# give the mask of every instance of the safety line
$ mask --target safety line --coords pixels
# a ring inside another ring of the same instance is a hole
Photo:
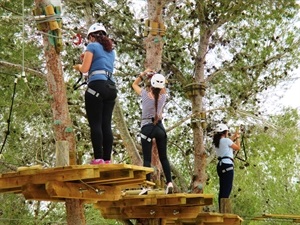
[[[7,140],[8,136],[10,133],[10,126],[12,113],[14,101],[16,91],[16,87],[17,81],[18,78],[16,77],[14,84],[14,88],[12,97],[11,106],[10,108],[9,117],[7,121],[7,129],[5,137],[3,142],[2,145],[0,152],[1,155],[2,153]]]

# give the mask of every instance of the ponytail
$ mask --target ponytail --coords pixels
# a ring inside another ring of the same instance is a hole
[[[100,31],[96,32],[89,34],[96,39],[96,41],[100,43],[103,47],[105,51],[110,52],[113,50],[113,41],[109,38],[107,37],[103,31]]]
[[[153,122],[155,126],[158,122],[159,118],[157,112],[158,104],[158,100],[161,89],[160,88],[156,88],[152,87],[151,90],[154,96],[155,102],[155,114],[154,120]]]
[[[221,136],[227,132],[227,130],[226,130],[222,132],[218,132],[214,134],[213,139],[213,143],[216,148],[220,148],[219,147]]]

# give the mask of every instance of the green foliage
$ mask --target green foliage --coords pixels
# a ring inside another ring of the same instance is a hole
[[[299,129],[296,122],[299,121],[299,115],[297,111],[293,109],[285,109],[282,115],[278,115],[271,118],[267,121],[271,126],[255,124],[255,126],[246,127],[245,134],[243,139],[245,146],[238,155],[244,160],[244,150],[248,157],[246,162],[236,159],[235,162],[235,171],[234,186],[231,197],[234,212],[246,220],[244,224],[260,224],[263,222],[256,222],[252,221],[253,218],[267,214],[286,214],[297,215],[299,211],[299,205],[294,203],[299,201],[298,193],[298,188],[299,176],[298,172],[299,164],[298,156],[299,145],[295,139],[299,134]],[[218,184],[215,166],[208,166],[208,173],[210,177],[206,192],[211,193],[216,193],[216,197],[218,192],[215,188]],[[282,224],[275,220],[270,220],[267,224]]]
[[[267,123],[261,123],[260,108],[264,102],[262,93],[288,79],[299,63],[299,36],[296,29],[298,8],[293,0],[272,1],[252,1],[236,0],[234,1],[184,1],[168,3],[164,9],[163,18],[167,27],[166,37],[159,40],[164,42],[162,73],[167,75],[170,96],[165,111],[165,124],[168,131],[168,150],[172,165],[177,173],[174,181],[182,191],[190,191],[189,187],[193,171],[193,154],[194,138],[189,120],[172,129],[175,123],[191,115],[192,107],[183,87],[195,81],[197,63],[202,61],[203,79],[208,83],[203,106],[209,112],[207,116],[208,129],[204,131],[207,157],[214,157],[209,134],[214,123],[221,120],[244,121],[247,127],[247,146],[248,162],[236,161],[235,183],[233,193],[234,211],[246,219],[246,224],[262,224],[262,222],[249,220],[264,213],[287,213],[286,208],[291,214],[299,212],[296,186],[298,162],[297,153],[299,146],[296,141],[299,134],[297,125],[299,118],[297,112],[287,109],[279,115],[267,118]],[[53,123],[47,87],[44,79],[26,71],[27,84],[23,78],[17,79],[16,90],[11,111],[15,74],[21,74],[23,66],[46,74],[41,41],[41,33],[37,31],[35,22],[31,16],[34,1],[25,1],[25,33],[23,33],[22,8],[20,1],[0,1],[0,16],[8,16],[0,21],[0,63],[4,61],[20,67],[1,66],[0,73],[0,125],[1,129],[0,142],[4,141],[10,113],[11,112],[10,131],[4,150],[5,163],[0,163],[0,173],[8,171],[13,167],[40,163],[47,166],[53,166],[55,143],[52,129]],[[79,62],[79,56],[84,49],[84,43],[78,46],[73,43],[74,34],[80,33],[84,39],[89,25],[83,20],[88,13],[95,21],[103,22],[115,42],[118,57],[115,71],[119,92],[119,97],[130,134],[138,144],[140,125],[140,101],[131,89],[132,80],[143,68],[145,53],[143,42],[143,32],[147,9],[143,6],[138,7],[139,15],[133,7],[133,1],[76,1],[64,1],[63,30],[64,50],[61,55],[67,90],[69,107],[77,142],[77,149],[83,163],[87,163],[91,153],[89,129],[85,116],[83,93],[85,88],[72,89],[80,75],[72,69],[72,65]],[[9,212],[23,216],[25,221],[33,218],[32,205],[18,196],[1,196],[6,205],[1,218],[13,218]],[[208,176],[205,193],[217,194],[218,182],[215,170],[215,163],[213,159],[206,169]],[[119,162],[130,161],[119,136],[118,127],[114,126],[115,141],[114,146],[114,158]],[[116,221],[103,220],[97,211],[88,205],[86,211],[88,223],[116,224]],[[63,214],[63,207],[58,203],[45,220],[40,213],[34,220],[41,218],[40,224],[50,223]],[[204,42],[205,34],[208,35],[208,44]],[[15,205],[22,206],[17,211]],[[273,221],[267,224],[280,224]],[[239,114],[243,110],[247,114]],[[35,205],[39,210],[43,207]]]

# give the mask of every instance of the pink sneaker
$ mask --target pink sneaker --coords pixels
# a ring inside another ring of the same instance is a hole
[[[112,163],[111,160],[105,160],[104,163],[107,164],[111,164]]]
[[[96,165],[99,164],[104,164],[105,163],[103,159],[96,159],[92,160],[90,164]]]

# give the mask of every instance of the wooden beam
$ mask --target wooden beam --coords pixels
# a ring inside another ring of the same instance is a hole
[[[182,193],[178,193],[176,194],[170,194],[163,196],[156,196],[159,198],[158,203],[158,204],[163,205],[182,205],[191,206],[196,205],[200,206],[209,205],[212,203],[213,199],[213,195],[201,194],[190,194]]]
[[[115,201],[120,199],[121,195],[121,190],[119,187],[115,186],[94,185],[90,185],[83,183],[60,182],[58,182],[60,181],[52,181],[46,183],[45,188],[48,194],[53,198],[66,198],[75,199],[92,200]]]
[[[137,199],[122,199],[118,201],[102,201],[95,204],[94,203],[94,207],[101,210],[101,209],[105,208],[116,207],[120,208],[124,207],[137,206],[156,205],[157,203],[157,199],[155,198],[141,198]]]
[[[207,213],[199,213],[197,220],[202,222],[203,224],[216,225],[240,225],[243,220],[237,215],[233,214],[212,213],[209,212]]]
[[[22,193],[26,199],[30,200],[45,201],[51,201],[55,202],[64,201],[66,200],[63,198],[54,198],[50,197],[50,196],[45,189],[45,185],[43,184],[27,184],[22,187]]]
[[[126,207],[122,208],[116,207],[106,208],[101,209],[101,213],[104,218],[113,219],[125,219],[144,218],[148,219],[169,218],[175,219],[184,218],[196,218],[200,211],[202,211],[202,207],[200,206],[187,207],[183,206],[175,206],[165,207],[157,206],[153,205],[155,206],[148,206],[130,207]]]
[[[44,184],[49,181],[53,180],[60,181],[73,181],[84,180],[85,182],[109,184],[122,185],[126,188],[126,185],[136,185],[145,181],[145,175],[151,172],[153,172],[153,168],[144,167],[132,165],[122,164],[107,164],[103,165],[76,165],[50,168],[36,169],[36,167],[23,167],[20,171],[16,172],[9,172],[4,174],[0,174],[0,193],[9,192],[18,193],[22,191],[21,187],[29,183],[34,184]]]
[[[144,195],[137,195],[141,190],[135,190],[136,195],[127,195],[125,191],[125,193],[119,201],[113,202],[104,202],[102,201],[98,208],[105,207],[117,207],[136,206],[145,205],[145,203],[150,204],[154,204],[158,206],[176,206],[180,205],[191,206],[203,206],[207,204],[208,199],[212,199],[214,195],[198,194],[187,194],[183,193],[171,194],[166,195],[164,191],[154,189],[150,194]]]
[[[132,181],[139,180],[139,183],[143,182],[146,178],[146,174],[145,171],[135,171],[129,170],[125,169],[127,170],[122,170],[104,171],[100,171],[99,174],[99,178],[91,179],[86,179],[85,182],[90,183],[97,183],[101,182],[101,184],[113,184],[122,185],[131,184]]]
[[[44,184],[50,180],[65,181],[69,181],[80,180],[90,178],[94,178],[95,176],[95,169],[91,168],[89,169],[67,170],[61,170],[49,172],[45,172],[44,170],[35,170],[35,174],[26,174],[22,173],[27,171],[23,171],[16,173],[15,172],[13,176],[2,176],[0,179],[0,189],[14,189],[19,188],[21,191],[21,187],[29,183],[34,184]],[[32,172],[31,170],[30,173]]]

